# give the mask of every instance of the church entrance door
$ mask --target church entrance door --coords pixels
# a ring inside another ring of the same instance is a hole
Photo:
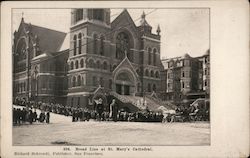
[[[124,85],[124,95],[130,95],[130,86],[126,85]]]

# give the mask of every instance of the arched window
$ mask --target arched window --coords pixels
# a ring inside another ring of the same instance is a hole
[[[149,46],[148,51],[148,65],[151,65],[151,59],[152,61],[151,56],[152,50]]]
[[[106,70],[107,70],[107,66],[108,68],[107,63],[105,60],[103,63],[103,69]]]
[[[160,72],[156,71],[155,76],[157,78],[159,78],[159,73]]]
[[[91,58],[89,61],[89,66],[90,68],[94,68],[94,62]]]
[[[156,47],[153,51],[153,64],[155,67],[156,63],[156,54],[157,50]]]
[[[73,41],[74,45],[73,43],[74,47],[73,49],[74,57],[76,55],[77,43],[77,37],[78,36],[74,35]]]
[[[78,69],[78,66],[79,64],[77,59],[75,62],[75,69]]]
[[[104,41],[105,39],[103,35],[100,37],[100,55],[104,55],[105,48],[104,47]]]
[[[112,89],[112,79],[109,79],[109,89]]]
[[[137,91],[140,92],[140,83],[138,83],[137,86]]]
[[[75,87],[76,85],[76,78],[77,77],[73,76],[72,81],[72,87]]]
[[[83,68],[84,66],[84,62],[82,58],[80,61],[80,67]]]
[[[152,77],[154,77],[154,73],[153,70],[151,70],[150,75]]]
[[[93,34],[93,53],[96,54],[97,54],[97,34]]]
[[[70,67],[72,71],[74,68],[74,64],[72,60],[71,62],[71,67]]]
[[[129,38],[127,34],[123,32],[122,32],[118,34],[116,38],[116,58],[119,59],[123,59],[125,54],[125,50],[128,54],[130,50],[129,42]]]
[[[100,63],[99,59],[96,63],[96,68],[99,69],[100,67]]]
[[[154,93],[156,90],[156,86],[157,85],[153,84],[153,89]]]
[[[151,85],[152,84],[148,83],[148,92],[151,92]]]
[[[80,86],[81,84],[81,78],[80,74],[77,78],[77,86]]]
[[[80,32],[78,35],[78,54],[81,54],[82,48],[82,34]]]
[[[145,72],[145,76],[149,76],[149,72],[146,68]]]

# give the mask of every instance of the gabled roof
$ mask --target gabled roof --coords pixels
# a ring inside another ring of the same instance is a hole
[[[60,48],[63,42],[65,37],[66,37],[66,33],[50,29],[47,28],[34,25],[23,22],[25,29],[25,30],[30,31],[30,32],[33,37],[37,36],[39,41],[39,47],[42,53],[43,52],[51,52],[51,53],[59,51]]]
[[[125,57],[115,69],[113,72],[113,75],[116,74],[117,71],[119,71],[119,69],[124,68],[128,68],[132,71],[138,81],[138,77],[139,77],[137,73],[134,69],[134,68],[128,58],[126,54]]]
[[[131,28],[135,28],[134,29],[133,33],[138,34],[137,30],[137,26],[135,24],[128,11],[126,10],[128,9],[124,9],[111,23],[111,27],[112,29],[116,29],[117,27],[117,25],[119,25],[121,21],[127,21],[127,23],[122,24],[121,27],[126,27],[131,26]],[[118,27],[119,29],[119,26]]]

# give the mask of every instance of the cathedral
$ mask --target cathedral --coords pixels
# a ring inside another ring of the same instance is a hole
[[[160,59],[160,51],[161,32],[159,24],[154,34],[152,28],[146,19],[145,12],[142,13],[138,27],[133,20],[128,12],[125,8],[112,22],[110,19],[110,9],[89,9],[71,9],[71,18],[70,33],[61,32],[26,23],[23,18],[17,31],[14,32],[13,53],[13,98],[21,97],[30,100],[59,103],[65,105],[77,107],[91,107],[95,99],[102,98],[107,106],[111,97],[116,98],[125,105],[129,102],[136,106],[126,107],[132,109],[140,105],[133,103],[144,96],[159,96],[166,91],[164,68]],[[153,100],[147,98],[148,103]]]

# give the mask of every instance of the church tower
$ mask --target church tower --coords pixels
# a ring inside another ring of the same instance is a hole
[[[69,86],[68,97],[69,95],[67,104],[73,106],[83,105],[87,105],[88,96],[95,90],[100,86],[103,87],[103,79],[106,78],[105,75],[100,76],[100,72],[109,72],[108,60],[107,60],[110,55],[110,43],[106,41],[110,41],[110,37],[106,34],[111,31],[110,16],[110,9],[96,9],[86,8],[84,9],[72,9],[71,14],[70,41],[70,47],[68,65],[69,65],[68,86]]]

